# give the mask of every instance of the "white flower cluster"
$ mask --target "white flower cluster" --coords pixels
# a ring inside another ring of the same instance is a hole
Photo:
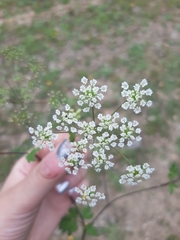
[[[32,137],[33,141],[32,142],[35,147],[40,148],[46,148],[46,146],[48,146],[50,150],[50,151],[54,149],[54,144],[53,146],[52,140],[56,140],[58,137],[58,135],[53,133],[52,130],[52,123],[50,122],[48,122],[46,127],[44,128],[40,125],[38,125],[36,129],[29,127],[29,133],[31,134],[35,134]]]
[[[90,207],[94,207],[96,204],[98,200],[106,199],[105,198],[105,197],[104,193],[97,192],[96,190],[96,186],[92,186],[88,187],[87,186],[83,184],[80,188],[76,187],[75,186],[75,190],[80,196],[76,198],[76,202],[84,205],[89,205]]]
[[[96,86],[97,81],[94,79],[89,81],[89,85],[88,83],[88,79],[84,77],[80,81],[84,84],[82,85],[81,85],[79,90],[75,89],[74,88],[73,93],[74,95],[79,97],[79,99],[76,103],[80,106],[86,105],[85,109],[84,107],[83,110],[85,112],[89,112],[90,108],[94,107],[95,108],[99,109],[101,108],[101,104],[98,102],[101,101],[104,97],[104,95],[98,91],[105,92],[107,91],[107,86],[105,85],[100,88]]]
[[[142,166],[140,165],[133,166],[131,165],[126,168],[126,170],[129,172],[126,174],[121,176],[119,183],[122,184],[127,183],[133,186],[133,185],[137,185],[138,183],[142,182],[142,179],[148,179],[150,178],[150,174],[154,172],[155,169],[154,168],[150,168],[150,165],[148,163],[144,163]]]
[[[132,90],[129,90],[129,85],[127,82],[123,82],[122,85],[123,90],[121,93],[122,97],[126,98],[126,103],[125,101],[122,105],[122,108],[126,110],[129,109],[131,109],[137,114],[141,112],[141,107],[145,107],[145,106],[149,107],[152,105],[152,101],[151,100],[147,101],[142,98],[145,96],[151,96],[153,92],[152,91],[150,88],[146,89],[147,90],[143,89],[148,83],[146,79],[144,79],[139,83],[141,84],[135,84]]]

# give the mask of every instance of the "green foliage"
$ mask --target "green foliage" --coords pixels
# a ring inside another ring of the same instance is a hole
[[[170,180],[171,181],[172,181],[179,176],[179,169],[176,163],[174,162],[170,164],[169,170],[168,177]],[[169,185],[169,193],[172,194],[174,192],[175,188],[179,187],[174,183],[171,182]]]
[[[42,78],[40,77],[45,68],[44,64],[40,61],[32,57],[28,58],[25,52],[22,47],[18,46],[14,47],[6,47],[1,51],[5,58],[3,62],[2,68],[5,69],[4,74],[1,78],[0,89],[0,106],[5,108],[9,103],[12,107],[12,111],[7,111],[8,118],[9,118],[19,125],[26,125],[30,124],[31,120],[36,118],[33,118],[33,113],[35,113],[35,106],[33,105],[34,99],[40,88],[42,84]],[[6,118],[6,114],[2,117]]]
[[[33,114],[27,111],[29,110],[25,107],[23,107],[19,110],[15,110],[13,114],[12,112],[12,118],[13,122],[17,123],[18,125],[23,126],[21,125],[29,126],[29,125],[31,121],[31,119],[33,115]]]
[[[4,89],[0,84],[0,107],[5,105],[7,102],[9,98],[9,93],[8,89],[4,87]]]
[[[33,58],[31,60],[30,58],[28,65],[29,63],[29,68],[32,73],[35,74],[36,77],[39,73],[41,73],[45,70],[45,66],[44,66],[43,62],[36,60],[38,59]]]
[[[20,47],[7,47],[9,48],[5,48],[2,52],[2,53],[6,59],[13,60],[21,59],[24,53],[23,49]]]
[[[56,109],[65,104],[65,99],[61,91],[56,91],[56,92],[54,91],[50,91],[48,94],[49,98],[49,102],[50,106],[52,109]]]
[[[125,235],[121,228],[120,224],[116,223],[112,224],[110,224],[107,226],[100,229],[101,236],[102,235],[106,237],[106,239],[111,240],[119,239],[117,240],[123,240],[125,239]]]
[[[171,183],[170,183],[168,187],[169,189],[169,193],[172,194],[174,193],[176,187],[177,188],[178,188],[177,184]]]
[[[59,225],[59,227],[63,232],[67,232],[68,234],[69,235],[70,235],[78,229],[78,222],[77,217],[78,219],[78,213],[76,208],[72,208],[68,211],[70,212],[64,216],[61,221]]]
[[[107,66],[103,66],[99,68],[97,69],[99,70],[97,70],[95,75],[98,76],[95,78],[101,78],[102,77],[108,79],[114,74],[114,73],[113,69]]]
[[[27,161],[29,162],[36,161],[36,156],[35,158],[36,153],[41,149],[39,148],[36,148],[32,149],[30,153],[26,156]]]
[[[99,233],[96,227],[93,226],[93,224],[87,224],[85,227],[87,235],[94,236],[99,236]]]
[[[145,46],[142,44],[135,44],[131,46],[128,52],[129,56],[129,69],[132,71],[142,71],[146,69],[147,67],[147,65],[145,55]]]
[[[175,179],[179,174],[179,169],[176,163],[174,162],[173,161],[170,165],[169,170],[168,177],[171,181]]]
[[[67,4],[71,1],[69,0],[58,0],[61,1],[59,2],[63,4]]]
[[[84,219],[91,219],[93,216],[92,208],[88,206],[84,207],[81,211],[81,213]]]
[[[175,235],[170,235],[165,239],[168,240],[179,240],[179,236]]]

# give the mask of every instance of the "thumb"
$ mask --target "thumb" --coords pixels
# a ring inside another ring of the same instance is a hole
[[[59,147],[56,147],[54,151],[47,154],[44,158],[30,173],[25,179],[16,185],[13,189],[9,189],[9,194],[11,195],[7,198],[9,199],[13,199],[15,205],[15,203],[16,203],[21,206],[21,209],[31,210],[38,205],[39,205],[46,195],[54,186],[59,179],[63,178],[66,174],[67,173],[63,167],[58,167],[58,162],[62,157],[66,157],[67,156],[67,152],[70,146],[70,144],[68,140],[64,140]]]

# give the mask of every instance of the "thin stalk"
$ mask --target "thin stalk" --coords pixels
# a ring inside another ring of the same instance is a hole
[[[119,154],[123,156],[126,161],[130,164],[131,164],[129,160],[126,158],[124,154],[123,154],[115,148],[114,148]]]
[[[85,221],[82,214],[81,213],[81,212],[78,207],[73,197],[70,196],[70,199],[72,203],[73,203],[76,208],[78,213],[81,220],[81,225],[82,223],[83,230],[81,238],[81,240],[85,240],[86,232],[85,225]]]
[[[95,118],[94,107],[90,108],[92,109],[92,117],[94,122],[95,122]]]
[[[104,171],[107,171],[103,169],[102,173],[103,181],[104,191],[106,198],[106,203],[110,202],[109,201],[109,198],[108,189],[106,176],[106,172]]]
[[[27,154],[27,152],[0,152],[0,155],[13,154],[21,154],[19,155],[23,154]]]
[[[76,202],[73,197],[70,196],[70,199],[72,203],[73,203],[76,208],[78,213],[81,220],[82,225],[84,228],[85,224],[85,221],[82,214],[81,213],[81,212],[78,207],[76,203]]]
[[[81,240],[85,240],[86,233],[86,229],[84,227],[82,235]]]
[[[146,188],[138,190],[133,191],[122,195],[118,196],[110,201],[108,204],[106,204],[94,218],[90,223],[93,224],[101,214],[105,210],[114,202],[117,200],[121,199],[128,196],[135,195],[133,194],[149,191],[155,189],[156,189],[167,186],[171,183],[175,183],[180,181],[180,177],[178,177],[178,178],[172,181],[170,181],[160,184],[156,185]]]
[[[121,108],[121,104],[111,115],[113,116],[115,112],[116,112]]]

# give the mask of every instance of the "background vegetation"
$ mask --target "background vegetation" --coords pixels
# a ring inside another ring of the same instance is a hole
[[[139,188],[163,182],[167,180],[169,164],[174,161],[179,165],[180,147],[180,78],[180,40],[180,0],[154,0],[150,1],[138,0],[95,0],[91,1],[79,0],[40,1],[20,0],[0,0],[0,47],[1,51],[0,60],[1,65],[0,72],[0,140],[0,153],[10,151],[27,151],[31,146],[27,130],[28,125],[35,126],[39,123],[43,124],[50,120],[53,110],[49,111],[50,107],[47,101],[50,101],[52,109],[61,105],[64,99],[73,105],[71,90],[79,85],[81,76],[98,79],[99,83],[106,83],[110,89],[104,102],[105,112],[111,112],[120,102],[120,88],[122,80],[134,84],[144,78],[148,79],[150,86],[154,90],[153,99],[154,103],[152,108],[135,117],[141,123],[144,138],[141,144],[132,149],[125,150],[124,154],[134,163],[148,162],[157,170],[147,184],[142,184]],[[106,211],[97,224],[103,235],[96,239],[118,239],[158,239],[180,239],[179,190],[171,197],[166,188],[157,192],[145,193],[114,204],[110,212]],[[99,186],[103,188],[104,177],[109,185],[108,198],[110,199],[118,193],[133,189],[126,189],[119,186],[118,181],[126,166],[124,160],[117,157],[114,172],[108,174],[101,179]],[[15,160],[17,159],[17,155],[0,155],[0,181],[3,182]],[[58,230],[53,239],[60,239]],[[33,94],[29,94],[29,89],[33,90]],[[65,240],[68,236],[63,236]]]

